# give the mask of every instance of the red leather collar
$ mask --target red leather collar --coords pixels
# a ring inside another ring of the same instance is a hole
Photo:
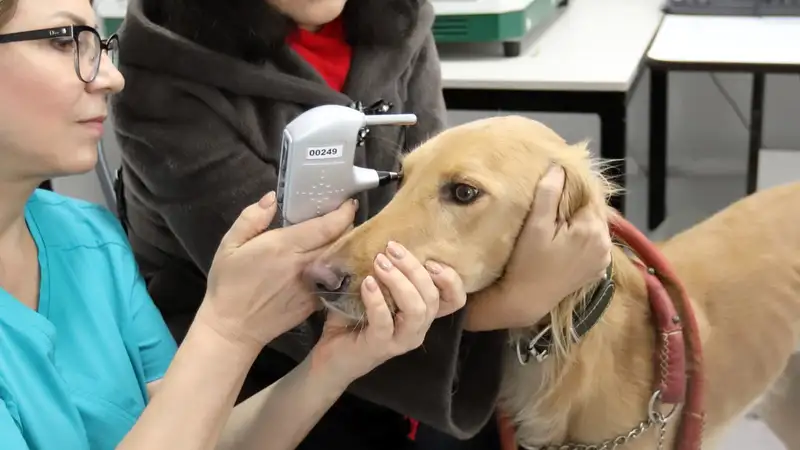
[[[674,441],[674,450],[699,450],[702,445],[702,437],[705,414],[703,407],[704,399],[704,389],[703,356],[699,330],[688,294],[668,260],[640,231],[622,217],[617,217],[609,224],[612,235],[624,242],[633,251],[648,268],[648,274],[645,278],[658,328],[660,345],[686,345],[679,349],[670,348],[673,365],[666,373],[656,378],[662,392],[662,402],[676,404],[683,400],[683,406],[679,428]],[[670,327],[662,320],[669,319],[676,310],[682,326],[680,339],[671,336],[677,335],[676,327]],[[651,291],[656,291],[661,298],[657,303],[662,303],[657,309]],[[677,362],[676,351],[680,351],[684,363]],[[673,293],[674,298],[669,298],[668,289]],[[670,307],[664,307],[664,303],[671,303]],[[684,384],[685,387],[678,388],[677,384]],[[665,337],[664,332],[671,333]],[[678,373],[679,368],[684,374]]]

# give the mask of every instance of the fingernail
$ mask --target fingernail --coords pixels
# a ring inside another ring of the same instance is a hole
[[[359,206],[359,201],[356,199],[351,199],[353,205],[357,210]]]
[[[265,196],[261,198],[258,204],[261,208],[266,209],[273,205],[275,201],[276,197],[276,195],[274,191],[270,191],[270,192],[265,195]]]
[[[378,254],[376,258],[377,265],[382,269],[386,271],[390,270],[392,268],[392,264],[386,256],[382,254]]]
[[[402,259],[405,254],[403,247],[396,242],[390,241],[387,246],[387,251],[390,255],[396,259]]]
[[[441,265],[437,263],[432,261],[429,261],[425,263],[425,265],[426,269],[433,274],[437,274],[441,273],[443,269]]]
[[[548,175],[552,176],[563,170],[563,167],[553,162],[552,161],[546,172],[546,175]]]
[[[373,292],[377,290],[378,286],[376,280],[371,276],[367,276],[364,281],[366,287],[368,291]]]

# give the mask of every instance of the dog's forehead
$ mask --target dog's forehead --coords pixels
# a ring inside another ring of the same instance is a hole
[[[490,124],[482,124],[469,123],[448,129],[430,139],[414,151],[408,154],[404,161],[404,166],[408,167],[423,166],[433,164],[441,165],[445,161],[490,157],[492,154],[505,153],[511,150],[506,144],[515,141],[513,137],[501,134]]]
[[[563,138],[547,127],[533,120],[516,116],[504,116],[478,120],[451,128],[437,135],[406,156],[403,162],[404,169],[409,172],[427,171],[444,172],[463,172],[488,171],[500,174],[510,174],[519,170],[535,171],[542,165],[546,165],[554,149],[567,144]]]

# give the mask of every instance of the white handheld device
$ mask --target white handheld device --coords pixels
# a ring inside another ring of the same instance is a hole
[[[414,114],[365,114],[362,110],[347,106],[325,105],[310,109],[291,121],[285,128],[283,133],[278,178],[277,199],[285,226],[298,223],[333,211],[347,200],[360,192],[384,185],[401,177],[397,172],[380,171],[354,166],[355,151],[357,146],[362,145],[370,126],[385,125],[413,125],[418,120]]]

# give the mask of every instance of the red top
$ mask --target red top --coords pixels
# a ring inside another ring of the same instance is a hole
[[[331,88],[341,92],[349,71],[352,57],[352,48],[346,41],[342,19],[338,18],[325,25],[317,33],[298,28],[288,36],[287,41],[291,48],[316,69]]]

